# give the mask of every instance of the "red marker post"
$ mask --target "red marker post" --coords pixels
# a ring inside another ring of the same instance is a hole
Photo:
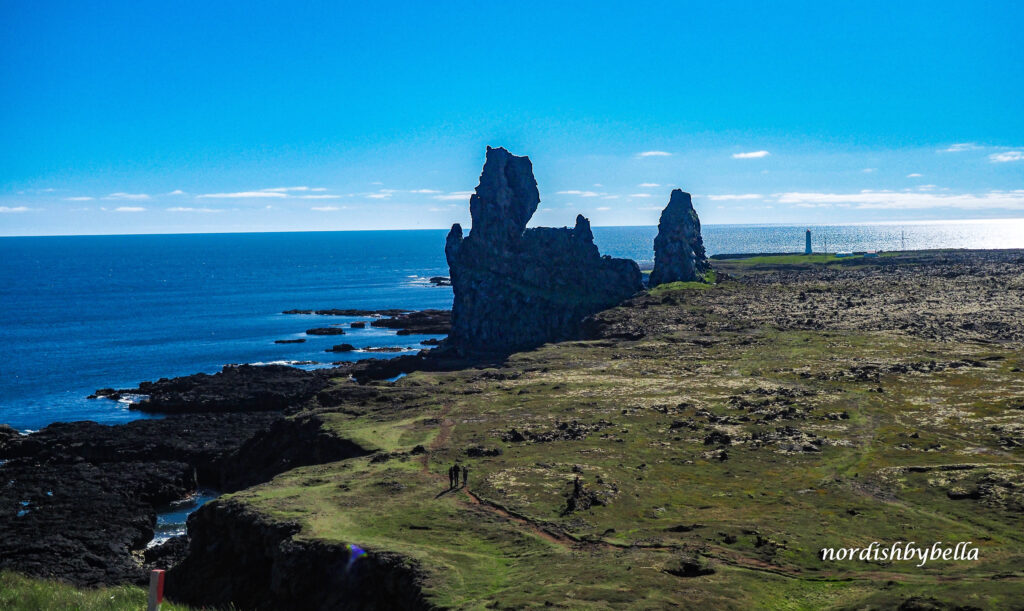
[[[162,603],[164,586],[165,570],[152,570],[150,579],[147,611],[159,611]]]

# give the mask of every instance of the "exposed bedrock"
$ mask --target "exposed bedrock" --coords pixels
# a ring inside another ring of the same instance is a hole
[[[202,373],[151,382],[142,382],[137,389],[103,389],[96,391],[95,396],[117,399],[125,395],[148,395],[142,401],[132,404],[132,408],[142,411],[168,414],[196,412],[280,411],[309,399],[329,384],[332,370],[307,371],[283,365],[228,365],[220,372],[211,375]]]
[[[118,584],[145,580],[144,567],[132,555],[152,539],[157,509],[192,493],[199,485],[229,492],[267,480],[287,469],[368,454],[362,447],[323,431],[316,416],[283,417],[278,413],[256,412],[248,413],[184,414],[157,420],[143,420],[110,427],[91,422],[57,423],[31,435],[11,438],[0,449],[0,482],[0,566],[33,575],[59,578],[80,585]]]
[[[216,501],[203,507],[189,518],[188,525],[191,541],[189,557],[167,574],[166,595],[173,600],[198,606],[233,606],[243,609],[429,609],[423,597],[420,576],[409,561],[396,555],[352,548],[346,545],[293,539],[300,527],[291,522],[273,522],[235,501]]]
[[[694,281],[702,279],[710,267],[706,256],[700,229],[700,221],[692,203],[690,194],[676,188],[671,194],[670,201],[662,213],[659,222],[659,230],[654,242],[655,258],[654,266],[649,281],[649,287],[679,281]]]
[[[479,185],[470,199],[472,230],[465,238],[460,224],[454,225],[445,242],[454,296],[449,344],[464,352],[506,352],[578,336],[584,317],[615,305],[642,289],[641,275],[636,262],[599,255],[588,220],[580,214],[573,228],[525,228],[540,200],[529,157],[514,156],[504,149],[488,147]]]

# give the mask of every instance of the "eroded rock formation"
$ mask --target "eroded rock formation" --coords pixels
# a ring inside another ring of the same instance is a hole
[[[710,268],[706,255],[700,231],[700,222],[692,203],[690,194],[676,188],[671,194],[670,201],[661,214],[658,234],[654,242],[655,262],[649,281],[650,287],[672,282],[701,280]]]
[[[634,261],[599,255],[588,220],[580,214],[573,228],[525,228],[541,200],[529,158],[512,155],[503,148],[488,148],[479,184],[470,200],[472,232],[464,238],[461,226],[456,223],[447,237],[446,252],[454,294],[450,343],[464,352],[497,352],[528,348],[577,336],[584,317],[615,305],[642,289],[640,270]]]

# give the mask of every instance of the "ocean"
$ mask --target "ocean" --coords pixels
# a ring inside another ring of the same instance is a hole
[[[346,319],[280,314],[286,309],[355,308],[450,308],[452,289],[430,285],[428,277],[448,274],[443,252],[445,230],[42,237],[0,237],[0,421],[23,431],[38,429],[54,421],[91,420],[110,424],[147,416],[111,400],[86,400],[88,394],[101,387],[133,387],[141,381],[201,372],[213,373],[230,363],[314,362],[318,365],[367,357],[365,353],[325,353],[326,348],[345,341],[358,347],[401,346],[416,350],[425,336],[399,336],[381,329],[352,330],[343,337],[310,337],[302,344],[275,344],[273,340],[302,338],[304,329]],[[826,226],[811,226],[815,248],[833,251],[944,248],[1024,248],[1024,220],[987,221]],[[708,254],[732,252],[803,252],[805,226],[706,225],[703,231]],[[595,227],[595,239],[603,254],[634,259],[643,265],[651,264],[656,227]]]

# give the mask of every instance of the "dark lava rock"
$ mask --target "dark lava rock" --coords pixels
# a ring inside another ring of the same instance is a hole
[[[143,568],[147,571],[158,569],[165,570],[178,564],[184,560],[188,553],[189,547],[189,539],[184,534],[170,538],[166,541],[145,550],[143,554],[144,564]]]
[[[258,411],[280,411],[308,400],[329,384],[331,370],[306,371],[283,365],[241,365],[224,367],[222,371],[212,375],[200,373],[171,379],[163,378],[155,382],[143,382],[135,389],[116,391],[120,394],[134,394],[149,395],[146,399],[131,405],[132,409],[161,413]]]
[[[670,202],[662,212],[659,223],[659,231],[654,243],[655,257],[654,267],[649,279],[649,287],[677,281],[699,281],[710,268],[706,255],[700,231],[700,222],[697,214],[693,207],[690,194],[676,188],[671,194]]]
[[[363,329],[367,326],[365,321],[355,321],[350,324],[350,328],[357,329]]]
[[[326,350],[326,352],[350,352],[356,349],[353,345],[346,343],[336,345],[331,348]]]
[[[81,586],[141,581],[144,577],[141,567],[131,558],[130,551],[142,548],[152,538],[156,517],[155,506],[180,498],[195,488],[194,470],[187,464],[173,461],[125,462],[96,465],[88,462],[43,465],[17,458],[0,467],[0,474],[5,484],[0,490],[0,568],[42,577],[60,578]]]
[[[451,286],[451,278],[444,276],[436,276],[430,278],[429,281],[432,284],[436,286]]]
[[[488,148],[480,182],[470,200],[472,232],[464,238],[461,225],[453,225],[445,244],[454,294],[450,343],[463,352],[500,352],[533,347],[548,342],[578,337],[581,323],[586,316],[615,305],[642,289],[641,274],[635,261],[602,257],[593,241],[589,221],[580,214],[574,228],[525,228],[541,201],[529,158],[515,156],[502,148]]]
[[[275,340],[274,344],[297,344],[306,342],[306,338],[300,338],[298,339],[289,339]]]
[[[372,327],[397,329],[399,335],[420,334],[449,334],[451,326],[451,310],[442,310],[428,309],[428,310],[409,312],[386,318],[377,319],[371,322]]]
[[[206,505],[189,518],[191,550],[186,560],[167,573],[166,590],[168,598],[198,607],[225,607],[231,605],[244,609],[428,609],[422,590],[424,579],[416,564],[398,555],[375,551],[365,551],[357,547],[294,539],[301,527],[291,522],[271,522],[240,504],[218,500]]]
[[[308,335],[321,336],[343,335],[345,333],[344,329],[337,327],[329,327],[325,328],[318,328],[308,329],[304,332]]]
[[[499,448],[487,448],[479,445],[466,448],[465,451],[466,455],[473,458],[484,457],[497,456],[502,454],[502,450]]]
[[[713,574],[715,571],[708,564],[704,558],[698,556],[694,557],[682,557],[675,565],[665,569],[665,572],[675,576],[687,578]]]
[[[421,345],[430,346],[436,346],[441,344],[443,342],[439,339],[435,338],[430,338],[420,342]]]

